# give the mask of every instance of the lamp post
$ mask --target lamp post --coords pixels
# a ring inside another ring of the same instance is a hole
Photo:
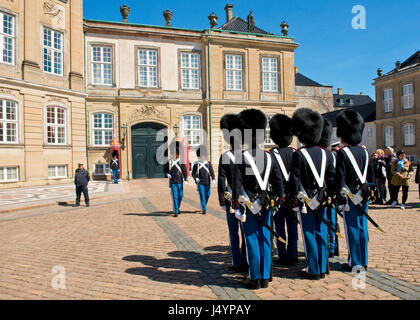
[[[175,135],[175,140],[177,139],[179,132],[179,128],[178,124],[175,124],[173,127],[173,128]]]
[[[125,123],[123,123],[121,127],[122,131],[122,146],[126,151],[126,160],[127,176],[128,182],[130,179],[129,174],[128,157],[128,148],[126,148],[125,144],[126,140],[127,128],[127,124]]]

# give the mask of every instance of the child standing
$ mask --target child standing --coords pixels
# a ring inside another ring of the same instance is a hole
[[[211,193],[211,183],[215,184],[215,177],[213,168],[211,164],[208,160],[207,149],[205,145],[200,145],[197,150],[196,154],[198,158],[198,161],[194,163],[192,170],[192,175],[197,185],[200,200],[202,209],[202,214],[206,214],[206,206]]]

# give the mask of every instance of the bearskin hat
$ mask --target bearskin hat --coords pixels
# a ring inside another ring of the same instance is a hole
[[[357,145],[362,141],[362,136],[364,128],[364,120],[362,116],[357,112],[350,110],[342,110],[338,115],[336,119],[337,129],[337,137],[340,137],[344,142],[348,143],[352,146]]]
[[[325,118],[323,118],[324,124],[323,123],[323,128],[321,136],[321,138],[318,144],[320,147],[327,148],[330,146],[332,133],[333,129],[332,123],[327,119]]]
[[[247,143],[250,147],[255,148],[259,144],[264,142],[265,136],[265,131],[267,123],[267,119],[265,115],[262,111],[255,109],[245,109],[239,113],[240,124],[240,128],[242,132],[244,143]],[[251,139],[252,136],[252,141],[246,141]],[[252,134],[250,135],[249,130]]]
[[[202,144],[197,147],[196,153],[197,157],[203,156],[204,157],[208,157],[208,153],[206,145]]]
[[[293,137],[292,123],[292,119],[286,115],[282,114],[276,114],[271,118],[269,123],[270,129],[270,136],[273,141],[277,145],[281,148],[284,148],[288,146],[292,143]]]
[[[234,144],[234,142],[235,132],[232,131],[236,129],[240,130],[240,120],[238,115],[236,114],[226,114],[221,118],[220,123],[220,128],[222,131],[224,140],[228,143],[232,145]]]
[[[322,116],[318,113],[308,108],[300,108],[293,113],[292,120],[293,133],[299,140],[299,141],[307,146],[313,146],[317,145],[321,137],[323,126],[323,120]]]

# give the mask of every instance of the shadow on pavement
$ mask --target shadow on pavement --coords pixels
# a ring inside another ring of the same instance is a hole
[[[171,211],[155,211],[157,212],[145,213],[126,213],[123,215],[136,216],[173,216],[173,212]],[[178,215],[181,216],[184,214],[195,214],[202,213],[199,211],[180,211],[182,212]]]

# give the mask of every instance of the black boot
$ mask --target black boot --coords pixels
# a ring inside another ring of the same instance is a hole
[[[261,284],[259,279],[257,280],[252,280],[249,278],[248,278],[244,280],[243,279],[242,283],[246,288],[251,289],[259,289],[261,288]]]
[[[267,279],[262,279],[260,280],[261,286],[261,288],[268,288],[269,282],[269,280]]]
[[[320,280],[320,275],[318,274],[309,274],[307,271],[303,270],[298,273],[299,276],[305,279],[314,280]]]
[[[202,213],[204,216],[206,214],[206,210],[203,210]]]
[[[352,267],[347,263],[345,263],[341,265],[342,269],[345,271],[350,272],[352,271]]]

